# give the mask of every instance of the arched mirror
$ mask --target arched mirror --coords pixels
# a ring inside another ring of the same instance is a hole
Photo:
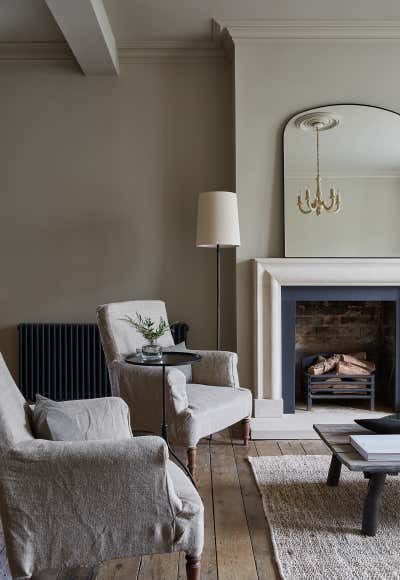
[[[325,106],[305,111],[296,115],[289,120],[284,131],[284,200],[285,222],[285,257],[400,257],[400,115],[384,109],[370,106],[349,104]]]

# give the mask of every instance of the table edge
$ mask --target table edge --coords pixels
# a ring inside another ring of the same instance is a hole
[[[363,462],[365,465],[353,466],[344,458],[341,453],[335,450],[332,446],[332,444],[327,441],[322,433],[321,434],[320,428],[335,425],[343,427],[344,426],[354,427],[354,424],[314,424],[313,428],[321,439],[327,446],[333,455],[344,465],[351,471],[364,472],[381,472],[400,471],[400,461],[386,464],[378,464],[380,463],[366,460],[354,449],[354,452],[360,457],[359,461]],[[397,465],[398,469],[395,469]]]

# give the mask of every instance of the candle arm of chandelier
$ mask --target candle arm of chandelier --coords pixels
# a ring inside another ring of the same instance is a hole
[[[333,199],[331,196],[330,201],[330,203],[329,204],[325,203],[325,201],[322,202],[323,206],[326,211],[330,211],[333,209],[336,202],[336,198],[334,197]]]
[[[330,212],[336,214],[340,211],[341,207],[341,201],[340,194],[338,191],[336,194],[336,205],[335,209]]]
[[[305,214],[309,214],[313,212],[310,201],[310,192],[307,188],[305,196],[305,204],[307,208],[308,209],[303,209],[303,200],[302,202],[301,192],[298,196],[297,205],[301,213]]]
[[[340,196],[339,192],[335,192],[335,191],[332,187],[330,190],[330,203],[328,204],[323,201],[323,206],[326,211],[333,213],[338,213],[338,212],[340,208]]]

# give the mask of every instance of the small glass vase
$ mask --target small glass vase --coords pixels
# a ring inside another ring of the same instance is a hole
[[[160,360],[162,357],[162,347],[158,344],[154,342],[149,342],[151,343],[145,344],[142,348],[142,355],[143,359],[148,360]]]

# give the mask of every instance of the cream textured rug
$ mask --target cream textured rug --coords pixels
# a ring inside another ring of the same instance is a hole
[[[338,487],[327,487],[326,480],[331,457],[325,455],[307,456],[287,456],[249,457],[262,498],[265,513],[270,526],[276,557],[282,578],[286,580],[389,580],[400,579],[400,477],[387,477],[381,509],[381,519],[377,534],[374,538],[362,536],[360,530],[363,502],[366,493],[368,481],[362,475],[349,471],[343,466],[341,479]]]

